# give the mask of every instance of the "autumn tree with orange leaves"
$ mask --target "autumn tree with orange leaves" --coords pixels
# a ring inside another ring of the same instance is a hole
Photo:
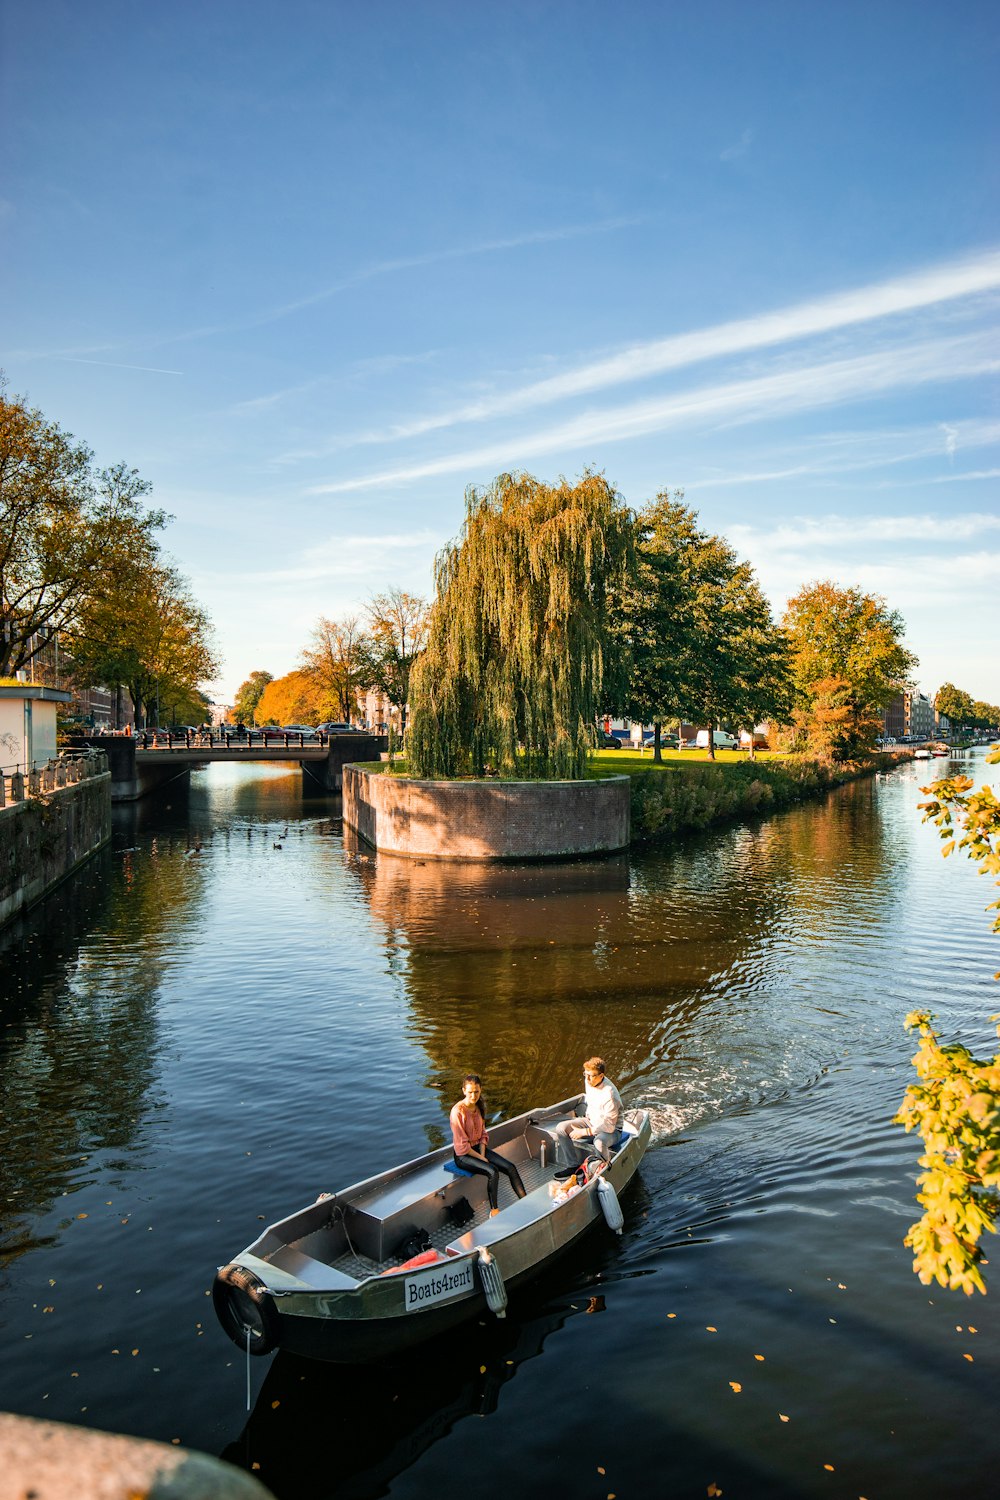
[[[794,748],[826,761],[845,762],[866,758],[880,732],[883,708],[905,685],[918,660],[903,644],[905,625],[899,612],[890,609],[882,597],[826,581],[806,585],[788,603],[783,623],[791,647],[798,702],[794,717]]]

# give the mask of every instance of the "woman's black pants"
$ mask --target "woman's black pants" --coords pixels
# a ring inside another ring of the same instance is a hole
[[[478,1175],[484,1175],[488,1178],[487,1189],[491,1208],[498,1208],[498,1193],[499,1175],[501,1171],[510,1181],[517,1198],[526,1196],[526,1189],[515,1165],[487,1146],[485,1162],[480,1156],[454,1154],[455,1163],[464,1171]]]

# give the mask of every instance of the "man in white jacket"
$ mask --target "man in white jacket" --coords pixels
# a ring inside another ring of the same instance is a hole
[[[584,1116],[561,1122],[556,1129],[559,1147],[565,1143],[564,1151],[569,1158],[568,1165],[576,1165],[583,1161],[588,1153],[580,1147],[593,1143],[593,1149],[607,1161],[621,1142],[624,1115],[622,1101],[616,1086],[606,1077],[604,1060],[592,1056],[584,1065],[586,1112]]]

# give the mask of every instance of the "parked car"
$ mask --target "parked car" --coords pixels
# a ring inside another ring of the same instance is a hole
[[[661,749],[673,749],[678,748],[678,738],[676,734],[661,732],[660,741]],[[655,743],[655,731],[650,731],[645,734],[643,742],[646,747],[654,747]]]
[[[305,738],[316,738],[317,730],[312,726],[301,724],[287,724],[280,726],[278,732],[290,735],[301,735]]]
[[[596,732],[596,743],[598,749],[614,749],[616,750],[620,748],[620,741],[611,733],[607,732],[599,728]]]
[[[317,733],[332,734],[353,731],[354,726],[346,722],[340,721],[327,721],[316,726]]]

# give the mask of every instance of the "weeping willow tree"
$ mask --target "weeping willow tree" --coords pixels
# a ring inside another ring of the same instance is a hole
[[[590,732],[607,672],[608,596],[621,582],[631,556],[632,516],[603,476],[586,472],[577,485],[548,486],[527,475],[500,475],[487,490],[467,490],[464,532],[436,557],[437,601],[433,607],[428,644],[414,671],[408,757],[411,773],[428,778],[483,774],[489,767],[506,776],[576,779],[584,774]]]

